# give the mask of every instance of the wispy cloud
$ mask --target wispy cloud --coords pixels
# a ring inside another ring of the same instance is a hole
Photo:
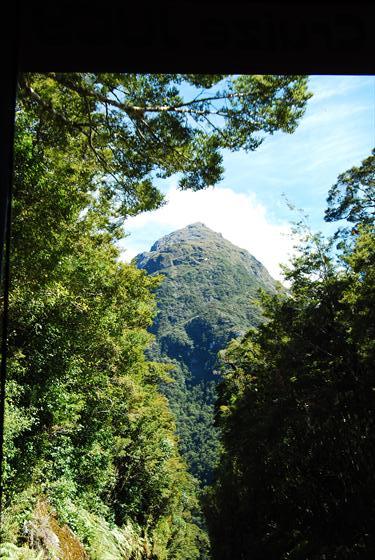
[[[375,143],[375,78],[371,76],[313,76],[310,80],[310,88],[313,92],[313,97],[308,103],[306,113],[293,135],[278,133],[266,139],[264,143],[256,152],[246,155],[240,152],[233,154],[226,151],[224,161],[226,169],[224,184],[241,191],[254,190],[259,200],[266,205],[269,212],[283,217],[286,213],[276,205],[282,191],[299,206],[310,210],[315,228],[324,228],[323,218],[328,190],[336,180],[338,174],[361,162],[370,152]]]
[[[367,111],[368,107],[365,105],[361,105],[353,106],[353,104],[348,103],[342,104],[343,103],[330,107],[323,108],[319,111],[311,111],[302,121],[300,126],[301,132],[321,125],[328,126],[335,122],[342,122],[346,119],[350,118],[359,113]]]
[[[310,104],[314,105],[333,98],[337,99],[340,96],[346,95],[369,85],[373,84],[373,77],[369,76],[344,76],[340,77],[334,76],[313,76],[310,80],[310,87],[314,92],[314,96],[310,99]]]

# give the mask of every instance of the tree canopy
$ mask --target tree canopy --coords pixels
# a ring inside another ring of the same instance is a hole
[[[47,132],[52,133],[55,144],[65,150],[70,137],[78,137],[82,146],[82,158],[87,161],[94,160],[98,165],[97,183],[101,185],[121,216],[155,208],[161,204],[163,198],[153,182],[156,177],[167,177],[180,172],[180,187],[197,190],[219,182],[223,171],[221,148],[254,150],[261,144],[266,133],[271,134],[278,130],[293,132],[310,96],[307,90],[307,78],[299,76],[245,76],[157,74],[150,75],[122,74],[66,74],[50,73],[46,75],[28,74],[21,77],[19,88],[18,102],[35,118],[35,134],[44,139]]]
[[[36,138],[30,116],[25,111],[18,113],[17,122],[11,273],[9,358],[9,377],[6,416],[5,508],[2,539],[21,545],[27,543],[45,554],[62,554],[62,549],[55,550],[43,534],[43,526],[53,526],[54,510],[60,523],[70,527],[94,558],[100,558],[100,535],[103,530],[113,551],[112,558],[129,557],[141,546],[159,558],[173,550],[187,558],[198,558],[205,547],[205,536],[192,520],[197,506],[194,483],[179,455],[174,421],[165,398],[158,393],[158,382],[166,374],[163,366],[146,360],[144,353],[152,338],[147,331],[155,311],[153,291],[159,282],[130,265],[121,263],[115,244],[119,231],[111,226],[111,214],[106,200],[91,191],[93,168],[79,161],[80,143],[73,137],[66,152]],[[133,543],[126,556],[121,542],[131,537]],[[118,534],[113,531],[113,524],[122,530]]]
[[[325,213],[325,217],[326,221],[346,220],[353,223],[373,223],[375,215],[375,148],[369,157],[365,159],[359,167],[354,167],[339,176],[337,182],[330,189],[327,201],[328,207]]]
[[[207,499],[206,507],[215,560],[235,558],[276,559],[371,558],[375,551],[374,531],[375,521],[374,497],[375,438],[374,365],[375,251],[374,226],[371,204],[359,206],[356,201],[370,185],[374,175],[374,156],[339,177],[338,184],[348,186],[352,202],[347,204],[344,212],[341,198],[336,198],[336,185],[329,193],[329,218],[344,216],[350,205],[354,212],[347,217],[357,221],[357,233],[352,243],[342,245],[340,254],[335,254],[333,241],[309,233],[285,276],[292,283],[288,293],[262,297],[266,322],[230,344],[224,354],[224,380],[220,387],[217,408],[217,421],[221,430],[224,449],[217,480]]]

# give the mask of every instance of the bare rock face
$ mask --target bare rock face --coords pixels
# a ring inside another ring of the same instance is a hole
[[[236,246],[201,223],[197,222],[163,237],[154,243],[149,252],[142,253],[135,258],[136,265],[150,274],[160,274],[165,277],[157,291],[158,313],[152,329],[157,339],[151,351],[151,358],[175,363],[175,383],[162,388],[175,412],[182,450],[193,473],[204,482],[209,481],[217,447],[217,439],[213,424],[213,403],[215,396],[214,386],[220,378],[214,372],[218,370],[218,352],[224,348],[232,338],[242,335],[252,326],[256,326],[262,320],[259,307],[255,303],[259,289],[274,292],[277,285],[264,266],[247,251]]]

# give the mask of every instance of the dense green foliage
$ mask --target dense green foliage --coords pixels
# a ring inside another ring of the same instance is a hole
[[[154,292],[159,281],[133,266],[121,263],[116,241],[123,236],[122,224],[126,216],[159,207],[163,198],[153,179],[180,173],[180,187],[198,189],[217,182],[222,172],[220,148],[255,150],[263,138],[258,136],[278,130],[293,131],[309,97],[304,77],[263,76],[149,75],[32,73],[20,76],[16,121],[14,206],[12,242],[8,382],[6,417],[6,446],[4,512],[1,554],[13,558],[116,558],[189,560],[207,558],[207,537],[194,521],[197,512],[196,487],[179,454],[174,420],[165,397],[158,390],[168,368],[147,358],[145,352],[153,338],[148,332],[155,313]],[[193,96],[183,99],[183,85]]]
[[[213,426],[215,390],[219,377],[212,372],[219,369],[218,352],[225,348],[230,339],[245,333],[249,327],[257,325],[261,319],[260,309],[255,301],[259,289],[275,292],[275,283],[263,266],[245,250],[237,247],[201,223],[195,223],[162,238],[153,245],[150,252],[136,256],[137,266],[152,274],[161,274],[165,278],[157,290],[158,312],[151,329],[156,338],[150,353],[154,359],[173,362],[174,368],[170,374],[175,382],[162,384],[163,393],[167,396],[176,417],[181,450],[193,474],[204,484],[211,482],[213,469],[217,464],[219,443],[217,430]]]
[[[338,179],[341,186],[346,185],[346,191],[337,199],[337,186],[329,193],[330,216],[353,217],[358,227],[338,246],[342,249],[335,254],[333,243],[306,232],[305,242],[286,275],[291,284],[290,293],[264,297],[264,311],[268,320],[239,340],[232,341],[224,353],[225,377],[219,389],[217,420],[221,429],[224,450],[217,480],[206,502],[214,558],[218,560],[237,558],[252,559],[371,559],[375,552],[375,487],[374,483],[375,451],[375,383],[374,372],[375,246],[372,204],[359,210],[358,199],[367,191],[369,198],[374,192],[374,157],[364,161],[361,167],[351,169]],[[344,198],[348,201],[343,212],[341,206]]]
[[[194,487],[178,454],[174,424],[165,399],[158,394],[157,383],[164,374],[163,367],[145,360],[144,351],[151,339],[147,331],[154,314],[154,299],[151,292],[158,282],[132,266],[120,263],[114,243],[118,232],[108,225],[110,217],[104,201],[89,192],[91,168],[79,162],[80,155],[74,138],[68,148],[69,157],[50,146],[38,143],[32,136],[32,121],[22,114],[17,121],[15,190],[10,314],[9,371],[6,442],[6,517],[10,523],[20,496],[34,488],[24,513],[28,519],[41,499],[50,504],[58,511],[60,521],[68,524],[90,546],[90,537],[81,529],[69,504],[79,504],[82,509],[120,527],[132,525],[139,541],[143,540],[156,556],[161,558],[179,542],[179,548],[174,557],[198,558],[199,540],[205,538],[191,520],[195,508]],[[30,542],[30,536],[19,525],[5,537]]]
[[[375,148],[371,155],[363,161],[360,167],[354,167],[339,176],[336,184],[331,187],[327,200],[328,206],[325,215],[326,221],[333,221],[345,219],[352,223],[373,223],[375,215]]]

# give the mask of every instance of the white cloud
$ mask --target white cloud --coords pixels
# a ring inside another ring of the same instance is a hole
[[[347,122],[347,119],[358,113],[366,112],[369,108],[365,105],[358,105],[354,107],[352,104],[347,103],[345,104],[338,104],[334,107],[329,106],[322,109],[313,111],[311,109],[301,122],[300,127],[304,132],[307,129],[320,127],[325,125],[330,126],[333,122],[338,123],[342,123]]]
[[[310,83],[310,88],[314,93],[313,97],[310,99],[309,104],[315,104],[332,98],[336,98],[339,96],[346,95],[365,86],[373,84],[373,77],[371,76],[332,76],[312,76],[309,81]]]
[[[128,261],[139,252],[149,250],[151,243],[155,241],[161,236],[192,223],[200,221],[213,230],[222,233],[223,237],[242,248],[246,249],[265,265],[269,271],[275,278],[282,279],[279,267],[279,263],[288,261],[288,257],[292,252],[293,242],[290,236],[290,226],[286,223],[272,223],[267,215],[265,207],[259,203],[253,193],[238,193],[229,188],[212,187],[198,192],[182,191],[173,186],[166,195],[167,202],[165,206],[155,211],[139,215],[128,219],[125,228],[129,235],[122,244],[126,251],[123,256]]]

